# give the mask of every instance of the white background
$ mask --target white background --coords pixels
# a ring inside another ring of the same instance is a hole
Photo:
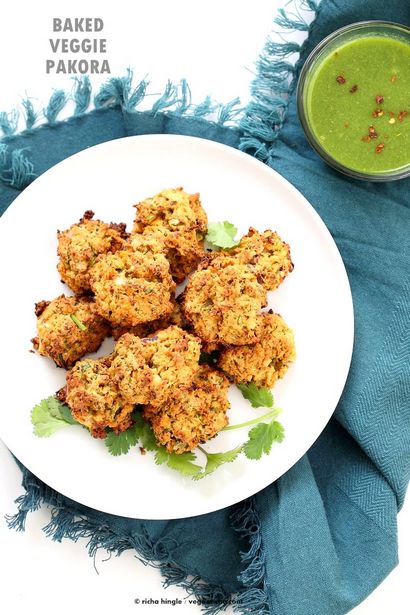
[[[254,70],[254,63],[266,37],[272,31],[274,15],[285,0],[258,0],[254,2],[240,2],[232,0],[208,0],[205,4],[183,0],[132,3],[119,0],[109,3],[92,1],[84,2],[72,1],[66,4],[49,2],[33,3],[25,0],[8,4],[3,12],[0,42],[0,111],[10,111],[24,96],[30,96],[38,109],[45,105],[53,88],[62,87],[70,92],[73,83],[68,76],[45,75],[45,60],[51,56],[49,38],[55,36],[52,31],[52,17],[102,17],[106,26],[100,35],[107,39],[107,55],[113,75],[124,75],[127,67],[133,67],[136,81],[146,76],[151,80],[150,93],[160,93],[168,77],[178,82],[183,76],[189,80],[194,102],[200,102],[208,93],[223,103],[239,95],[244,103],[249,99],[248,89]],[[13,500],[21,493],[20,474],[9,453],[0,442],[0,546],[0,575],[2,582],[0,597],[0,611],[9,615],[30,610],[50,615],[57,610],[62,615],[92,609],[104,615],[115,612],[125,615],[137,612],[156,614],[172,612],[195,615],[200,609],[187,603],[173,607],[169,605],[134,605],[134,599],[184,599],[186,594],[177,588],[162,589],[159,573],[139,562],[130,551],[106,561],[107,555],[101,551],[94,561],[88,557],[85,547],[86,541],[54,543],[42,534],[41,529],[50,519],[45,509],[29,516],[25,534],[7,530],[3,515],[14,512]],[[353,611],[354,615],[408,615],[410,564],[410,505],[408,501],[399,516],[399,550],[401,563],[382,585],[363,603]],[[95,75],[92,82],[96,86],[104,80]]]

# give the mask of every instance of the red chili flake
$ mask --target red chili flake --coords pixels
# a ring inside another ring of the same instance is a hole
[[[405,110],[398,112],[398,119],[401,123],[406,116],[407,118],[408,112],[406,110]]]
[[[358,89],[358,85],[356,84],[354,84],[349,90],[350,93],[355,93]]]
[[[378,105],[383,103],[384,101],[384,96],[382,95],[376,95],[375,98],[376,104],[378,104]]]
[[[382,153],[380,152],[384,149],[385,145],[383,142],[377,145],[375,149],[375,153],[377,154]]]
[[[395,74],[393,74],[390,79],[390,80],[393,84],[397,79],[397,75]]]
[[[146,450],[142,447],[138,447],[140,448],[140,451],[141,455],[145,455],[146,454]]]
[[[375,129],[374,126],[370,125],[368,130],[370,138],[373,139],[377,138],[378,136],[378,134]]]
[[[336,77],[336,81],[340,84],[342,84],[346,83],[346,80],[344,76],[342,75],[340,75]]]
[[[379,117],[383,116],[384,112],[383,109],[377,109],[373,111],[372,114],[373,117]]]

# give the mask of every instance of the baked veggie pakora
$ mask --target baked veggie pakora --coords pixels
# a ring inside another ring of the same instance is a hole
[[[200,340],[176,326],[171,326],[166,329],[160,330],[154,335],[142,339],[127,333],[122,336],[116,344],[110,369],[110,375],[124,398],[131,403],[138,404],[152,403],[156,405],[164,402],[172,390],[177,389],[181,386],[190,384],[199,368],[200,346]]]
[[[258,387],[273,387],[277,380],[283,377],[296,356],[293,332],[287,325],[281,316],[272,312],[262,314],[262,328],[260,341],[252,345],[237,346],[222,350],[217,364],[228,376],[234,382],[238,384],[252,382]]]
[[[255,343],[260,339],[261,329],[261,322],[260,309],[266,305],[267,295],[265,288],[259,283],[255,275],[249,268],[232,257],[223,255],[209,258],[207,262],[202,263],[190,278],[183,294],[181,305],[183,314],[190,324],[197,335],[209,345],[215,344],[238,345]]]
[[[164,191],[135,205],[137,209],[132,235],[138,234],[151,235],[164,243],[164,253],[169,261],[171,273],[176,283],[182,283],[186,276],[193,270],[204,255],[204,239],[207,229],[207,216],[200,202],[199,194],[188,194],[181,188],[162,190]]]
[[[140,338],[147,337],[158,331],[166,328],[172,325],[176,325],[183,329],[187,329],[187,324],[184,319],[179,305],[176,300],[171,297],[173,308],[172,312],[166,316],[155,320],[130,327],[112,327],[112,333],[114,340],[118,340],[124,333],[130,333]]]
[[[192,450],[215,436],[229,422],[226,413],[230,405],[227,397],[229,385],[227,378],[220,372],[207,366],[201,366],[196,373],[192,382],[189,386],[172,389],[170,395],[162,405],[146,405],[143,410],[143,417],[150,422],[157,442],[166,447],[168,452],[180,454]]]
[[[265,230],[262,234],[250,227],[248,234],[242,237],[238,246],[229,250],[229,253],[242,263],[248,265],[259,281],[266,289],[271,291],[276,289],[293,269],[289,245],[281,240],[278,234],[270,230]]]
[[[61,278],[76,294],[83,294],[90,290],[89,272],[98,255],[114,252],[124,247],[128,235],[125,230],[126,224],[108,224],[99,220],[93,220],[94,213],[88,209],[78,223],[74,224],[67,230],[57,232],[58,244],[57,252],[59,257],[57,268]]]
[[[174,309],[172,300],[175,289],[175,284],[169,272],[169,264],[164,255],[151,249],[135,250],[130,247],[112,254],[103,255],[97,258],[95,265],[91,268],[90,275],[91,288],[95,294],[95,300],[98,312],[114,325],[126,328],[167,316]]]
[[[98,350],[104,338],[110,335],[110,327],[106,320],[99,315],[93,300],[87,297],[79,298],[62,295],[51,301],[42,301],[37,303],[35,307],[38,335],[32,340],[33,346],[40,354],[49,357],[60,367],[69,368],[84,355]]]
[[[108,427],[118,432],[126,431],[132,424],[132,419],[131,415],[135,405],[125,400],[111,379],[109,370],[112,358],[108,356],[97,360],[81,360],[66,374],[66,386],[62,394],[64,400],[70,408],[74,418],[88,429],[95,438],[106,438],[106,428]]]

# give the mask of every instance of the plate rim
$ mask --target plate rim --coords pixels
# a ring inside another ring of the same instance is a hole
[[[149,520],[178,519],[192,517],[214,512],[235,504],[247,497],[251,497],[277,480],[292,468],[308,451],[326,427],[335,411],[347,381],[352,359],[354,339],[354,308],[352,294],[349,280],[344,263],[338,248],[329,230],[321,217],[304,195],[286,178],[273,168],[252,156],[234,147],[205,138],[192,136],[155,133],[155,134],[128,136],[103,142],[82,150],[62,160],[51,167],[37,178],[21,193],[13,201],[1,217],[2,220],[7,219],[13,205],[22,196],[30,195],[33,186],[38,186],[40,182],[46,181],[48,173],[63,165],[69,160],[83,156],[89,156],[91,152],[97,148],[101,149],[112,144],[120,144],[124,142],[137,141],[141,144],[145,141],[167,141],[171,143],[174,141],[198,143],[206,147],[214,148],[227,153],[243,160],[247,159],[248,163],[271,174],[282,184],[293,199],[302,203],[304,210],[327,237],[327,247],[331,249],[338,264],[339,273],[344,279],[343,281],[349,306],[349,311],[346,304],[345,318],[349,327],[349,338],[350,342],[342,379],[343,384],[335,402],[331,404],[333,408],[328,417],[326,423],[322,424],[320,430],[313,438],[303,452],[298,452],[285,471],[274,478],[262,488],[258,486],[256,490],[250,490],[245,496],[241,496],[225,505],[212,506],[201,512],[196,512],[185,515],[150,516]],[[30,469],[30,463],[26,463],[26,457],[20,455],[18,449],[14,452],[0,432],[0,437],[10,451],[17,459],[43,482],[58,492],[82,505],[93,508],[91,504],[62,491],[61,488],[49,482]],[[127,515],[121,512],[100,508],[94,509],[106,513],[136,519],[141,517]],[[3,231],[4,224],[0,224],[0,237]],[[0,430],[3,424],[0,420]]]

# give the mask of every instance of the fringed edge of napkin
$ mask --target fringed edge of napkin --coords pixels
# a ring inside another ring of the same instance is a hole
[[[18,107],[9,112],[0,111],[0,131],[4,132],[0,144],[0,182],[18,190],[24,190],[37,176],[34,166],[30,159],[30,148],[21,148],[13,149],[13,142],[16,138],[26,136],[47,126],[68,122],[76,118],[110,108],[119,108],[128,113],[139,111],[139,106],[152,94],[147,91],[149,84],[148,79],[142,79],[137,85],[133,86],[133,71],[129,69],[124,77],[112,77],[105,82],[93,97],[91,82],[87,75],[74,78],[74,86],[71,93],[58,89],[53,92],[46,107],[37,111],[29,98],[22,100],[23,112]],[[213,100],[208,96],[200,104],[192,104],[191,93],[187,80],[183,79],[179,83],[167,82],[162,93],[155,99],[150,108],[142,110],[152,115],[165,114],[195,118],[201,118],[215,125],[229,127],[244,111],[238,97],[226,103],[220,103]],[[74,105],[74,110],[72,115],[62,120],[57,120],[59,115],[71,101]],[[17,130],[22,116],[26,128],[21,131]]]
[[[50,522],[42,528],[46,536],[57,542],[61,542],[65,538],[77,542],[80,538],[89,539],[86,547],[90,556],[95,558],[99,549],[104,549],[110,554],[120,555],[127,550],[133,550],[138,554],[137,559],[159,570],[163,578],[163,584],[165,588],[175,585],[185,590],[188,596],[194,595],[206,615],[215,615],[225,609],[228,605],[232,605],[235,611],[252,615],[270,615],[268,596],[265,584],[265,561],[259,519],[253,496],[234,506],[230,519],[232,528],[244,539],[248,541],[249,549],[239,554],[243,568],[238,579],[244,587],[243,591],[233,595],[222,587],[208,582],[199,576],[191,576],[189,572],[174,561],[172,557],[172,545],[175,541],[162,537],[154,543],[146,532],[134,532],[128,535],[122,535],[110,526],[102,523],[90,515],[79,515],[75,508],[68,505],[64,497],[49,487],[29,471],[15,459],[23,474],[22,484],[25,492],[15,500],[19,510],[13,515],[5,515],[8,527],[17,531],[24,531],[28,513],[36,511],[43,505],[49,507],[51,516]]]
[[[293,41],[279,42],[269,37],[257,63],[257,71],[256,76],[251,85],[252,100],[245,109],[244,116],[240,119],[239,126],[244,135],[240,142],[240,149],[269,164],[273,156],[275,143],[287,116],[289,100],[297,85],[297,78],[302,61],[301,57],[308,42],[307,38],[302,44]],[[293,15],[279,8],[280,15],[273,21],[284,30],[304,32],[310,32],[320,11],[320,0],[302,0]],[[300,57],[292,63],[289,59],[296,54]],[[314,18],[309,24],[306,19],[307,15]],[[305,17],[298,9],[305,11]]]
[[[242,570],[238,578],[244,589],[236,594],[232,594],[222,587],[213,584],[198,576],[192,577],[189,572],[173,561],[166,536],[154,543],[145,532],[122,537],[107,525],[103,525],[89,516],[79,516],[74,508],[67,507],[61,495],[51,489],[20,464],[25,493],[15,500],[19,511],[6,517],[9,528],[24,532],[27,515],[45,505],[51,508],[51,520],[43,529],[47,536],[60,543],[64,537],[76,541],[80,538],[89,538],[87,548],[90,556],[94,557],[100,548],[118,556],[125,550],[132,549],[137,552],[141,561],[158,569],[162,573],[164,587],[179,586],[199,601],[205,615],[216,615],[231,605],[235,612],[251,615],[271,615],[272,611],[266,582],[264,549],[255,498],[251,497],[234,506],[230,518],[232,527],[249,545],[248,551],[240,552]],[[301,54],[307,42],[277,42],[269,37],[258,61],[256,76],[251,85],[252,100],[244,109],[237,98],[226,104],[215,103],[209,96],[199,105],[192,105],[189,86],[184,79],[178,85],[168,81],[163,93],[153,104],[150,110],[151,114],[168,113],[206,119],[218,125],[229,125],[241,131],[240,149],[267,163],[272,157],[275,142],[286,119],[289,99],[295,88],[300,60],[292,64],[288,59],[294,54]],[[28,134],[34,130],[41,130],[42,126],[57,123],[57,117],[71,98],[75,103],[73,118],[109,107],[119,107],[128,112],[135,111],[147,94],[148,81],[142,79],[135,88],[132,84],[132,71],[128,70],[125,77],[109,79],[94,97],[94,109],[89,112],[92,94],[91,83],[87,76],[75,79],[74,91],[70,96],[62,90],[54,91],[46,108],[36,113],[30,98],[23,101],[26,130],[17,134],[19,111],[0,112],[0,127],[4,135],[0,147],[0,181],[19,190],[24,189],[36,176],[34,168],[27,155],[27,148],[8,151],[14,136]],[[314,22],[308,24],[300,13],[291,14],[281,9],[275,23],[285,30],[309,32]],[[299,9],[313,13],[316,19],[320,9],[320,0],[300,0]],[[46,121],[36,126],[41,119]]]
[[[183,78],[178,84],[168,81],[163,91],[146,111],[154,115],[161,113],[205,119],[213,124],[234,127],[244,133],[238,148],[265,162],[269,162],[273,155],[274,145],[287,116],[289,99],[296,86],[300,60],[291,63],[290,58],[295,54],[301,54],[306,44],[289,41],[278,42],[269,36],[256,65],[256,76],[251,85],[251,102],[245,107],[241,106],[240,98],[236,98],[224,104],[214,101],[208,95],[203,102],[196,104],[191,103],[191,92],[187,81]],[[147,96],[152,96],[148,91],[149,81],[145,78],[133,86],[133,71],[129,68],[125,76],[111,78],[104,83],[94,97],[90,80],[87,75],[73,78],[74,86],[71,93],[61,89],[54,90],[46,107],[42,109],[35,109],[31,99],[27,98],[21,101],[22,110],[17,107],[9,112],[0,111],[0,130],[3,134],[0,150],[0,182],[21,191],[30,184],[37,176],[29,155],[29,148],[12,149],[13,137],[24,136],[45,126],[69,121],[74,118],[108,108],[118,107],[127,112],[135,112]],[[307,22],[300,10],[316,18],[320,10],[320,0],[301,0],[294,14],[281,9],[274,22],[284,30],[309,32],[312,24]],[[58,116],[66,107],[70,101],[74,103],[73,115],[63,120],[58,120]],[[24,120],[25,130],[18,131],[21,116]]]

